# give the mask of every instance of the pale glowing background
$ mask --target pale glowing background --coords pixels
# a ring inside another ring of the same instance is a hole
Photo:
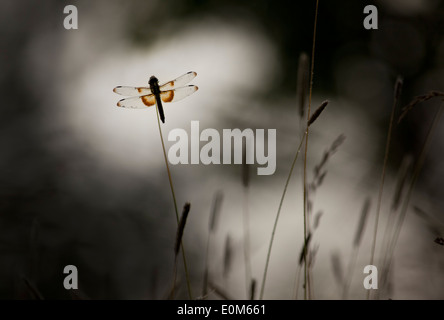
[[[171,283],[176,222],[159,137],[155,109],[133,110],[117,108],[116,103],[121,97],[111,91],[117,85],[145,86],[150,76],[155,75],[163,82],[194,70],[199,75],[192,81],[200,90],[178,103],[164,105],[166,121],[162,128],[167,150],[171,143],[167,141],[168,132],[176,127],[190,131],[190,121],[198,119],[201,128],[250,128],[277,129],[277,170],[274,176],[258,176],[252,168],[249,196],[253,276],[260,286],[270,234],[287,174],[301,136],[295,90],[280,93],[278,84],[286,77],[296,77],[296,70],[289,70],[277,43],[260,19],[244,8],[237,11],[204,11],[176,20],[167,14],[170,3],[161,5],[159,1],[138,2],[140,10],[119,1],[78,1],[79,30],[66,31],[62,27],[62,5],[53,3],[35,11],[55,18],[21,27],[32,32],[21,51],[21,66],[14,71],[39,108],[31,118],[21,114],[22,126],[36,128],[36,139],[52,160],[41,165],[56,171],[55,188],[60,192],[58,205],[37,211],[33,219],[27,217],[23,233],[28,237],[33,220],[39,223],[36,249],[39,253],[31,268],[25,258],[16,263],[16,253],[6,253],[2,259],[31,277],[44,294],[57,297],[60,293],[50,285],[58,265],[70,260],[79,267],[86,294],[93,298],[163,298]],[[436,56],[428,55],[421,31],[409,20],[388,18],[379,22],[381,30],[373,32],[367,44],[373,56],[356,51],[353,42],[337,47],[330,53],[320,42],[316,57],[321,69],[328,56],[334,82],[326,85],[321,72],[315,74],[313,109],[326,99],[331,102],[311,131],[309,161],[309,182],[314,164],[319,162],[324,151],[340,133],[348,138],[330,161],[325,182],[316,194],[313,212],[324,211],[312,244],[319,246],[313,273],[315,299],[337,299],[342,296],[331,271],[331,254],[338,252],[346,269],[362,204],[367,195],[372,198],[372,210],[354,276],[350,297],[364,299],[362,268],[369,262],[372,229],[396,67],[409,76],[407,99],[433,89],[444,90],[443,36]],[[244,199],[240,166],[212,165],[171,165],[179,210],[187,200],[192,204],[184,238],[195,293],[201,289],[209,212],[214,194],[220,189],[225,194],[221,215],[210,253],[211,278],[236,299],[245,299],[242,235],[242,208]],[[442,248],[434,244],[421,219],[409,212],[395,254],[394,298],[443,298]],[[294,277],[302,241],[302,164],[300,160],[288,190],[274,244],[265,297],[271,299],[289,299],[292,295]],[[431,151],[437,157],[428,159],[433,168],[425,171],[421,191],[416,193],[411,202],[439,214],[442,207],[438,194],[429,193],[427,188],[442,186],[442,164],[443,130],[441,125]],[[442,9],[442,1],[398,1],[377,2],[378,8],[407,17]],[[147,20],[153,40],[135,43],[126,30],[137,12]],[[229,233],[235,246],[233,266],[227,281],[221,277],[225,238]],[[398,152],[388,174],[382,213],[389,208],[400,157]],[[6,2],[2,21],[12,23],[11,18],[30,9]],[[26,171],[40,172],[39,166],[26,166],[14,181],[27,181]],[[418,75],[418,69],[431,59],[434,68]],[[312,25],[306,25],[297,33],[312,35]],[[0,277],[10,277],[11,267],[3,267]],[[318,31],[325,36],[330,30],[324,23]],[[19,150],[17,144],[10,143],[9,150]],[[15,296],[4,288],[2,296]],[[185,296],[184,279],[179,293]],[[293,60],[297,61],[300,50],[295,50]],[[415,136],[417,146],[424,135]],[[400,40],[392,46],[393,36]],[[419,133],[428,127],[418,126]],[[166,21],[158,18],[164,12]]]

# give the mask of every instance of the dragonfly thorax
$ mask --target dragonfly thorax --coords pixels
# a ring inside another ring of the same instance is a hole
[[[158,80],[155,76],[151,76],[148,83],[149,83],[150,87],[152,87],[156,84],[158,84]]]

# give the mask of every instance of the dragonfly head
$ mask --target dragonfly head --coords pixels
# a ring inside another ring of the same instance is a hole
[[[153,87],[154,84],[158,83],[158,79],[154,76],[151,76],[148,83],[149,83],[150,87]]]

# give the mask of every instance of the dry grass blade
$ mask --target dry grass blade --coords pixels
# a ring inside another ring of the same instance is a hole
[[[294,300],[297,300],[300,286],[300,276],[302,268],[300,264],[298,264],[295,276],[294,282],[293,295],[292,295]]]
[[[362,239],[363,231],[364,231],[367,219],[368,213],[370,209],[371,202],[370,198],[366,198],[362,209],[360,218],[356,232],[353,244],[355,247],[359,247],[360,244]]]
[[[184,206],[181,218],[180,219],[178,227],[176,236],[176,240],[174,249],[175,251],[175,255],[177,256],[179,252],[181,246],[183,234],[185,226],[190,209],[190,203],[186,203]]]
[[[332,268],[335,279],[339,285],[342,285],[344,281],[344,275],[340,257],[338,253],[333,253],[331,256]]]
[[[224,194],[220,191],[218,191],[214,197],[211,213],[209,223],[209,229],[210,231],[214,231],[216,229],[217,225],[217,221],[221,207],[223,199]]]
[[[250,289],[250,300],[254,300],[255,299],[256,287],[256,280],[254,279],[251,280]]]
[[[247,188],[248,188],[250,179],[250,172],[249,168],[250,166],[251,165],[247,164],[247,153],[246,144],[247,143],[243,144],[243,150],[242,157],[243,155],[242,164],[242,182],[244,187]]]
[[[369,265],[373,265],[375,255],[379,224],[379,219],[382,201],[383,192],[384,188],[386,172],[390,149],[392,132],[393,132],[394,120],[395,111],[397,106],[402,86],[402,78],[398,76],[395,84],[394,95],[390,118],[389,123],[387,136],[383,163],[381,175],[380,184],[377,203],[376,208],[375,220],[373,232],[373,239],[372,243],[370,261]],[[367,299],[370,299],[371,290],[367,290]]]
[[[310,185],[310,187],[311,191],[315,191],[322,183],[327,173],[327,171],[325,171],[325,167],[327,163],[330,158],[337,150],[340,146],[345,140],[345,136],[341,133],[334,141],[329,148],[325,151],[321,160],[315,167],[314,170],[314,176],[313,180]]]
[[[315,176],[320,176],[320,173],[327,162],[332,155],[336,152],[338,148],[342,145],[346,138],[343,134],[341,134],[335,139],[328,150],[326,150],[321,161],[315,168]]]
[[[299,264],[302,265],[306,256],[307,249],[309,245],[311,238],[311,233],[309,233],[306,240],[303,245],[302,249],[301,250],[299,261]]]
[[[392,204],[392,210],[396,211],[398,209],[405,183],[407,179],[409,171],[412,165],[413,161],[413,156],[409,155],[403,158],[401,165],[394,194],[394,196]]]
[[[307,201],[307,206],[306,204],[308,216],[311,216],[311,214],[313,206],[313,202],[309,199]]]
[[[232,260],[232,250],[231,237],[228,235],[227,235],[225,243],[224,257],[223,268],[223,276],[226,278],[228,275],[231,268]]]
[[[319,245],[317,245],[310,249],[308,257],[309,262],[309,266],[313,266],[315,262],[315,259],[319,249]]]
[[[395,104],[398,100],[399,101],[400,98],[403,85],[403,78],[400,76],[398,76],[395,83],[394,92],[394,96]]]
[[[426,135],[425,141],[419,154],[417,162],[416,162],[406,195],[404,199],[403,203],[394,232],[387,250],[387,270],[389,270],[393,255],[402,227],[407,211],[413,190],[424,163],[427,152],[429,149],[434,132],[444,111],[444,101],[437,111]]]
[[[302,147],[306,133],[306,131],[302,137],[299,145],[293,160],[284,188],[281,198],[273,227],[273,228],[267,254],[265,265],[262,282],[259,298],[261,300],[263,299],[266,281],[268,269],[274,238],[278,223],[282,206],[287,190],[297,159]]]
[[[211,233],[215,231],[221,206],[223,199],[223,193],[219,190],[215,195],[213,201],[209,222],[209,233],[207,239],[206,251],[205,256],[205,267],[203,285],[202,296],[206,296],[207,294],[208,281],[209,267],[209,255],[210,243]]]
[[[441,236],[443,232],[442,232],[444,229],[444,225],[436,219],[434,218],[423,210],[416,206],[413,206],[414,212],[423,219],[426,223],[429,230],[436,236]]]
[[[341,135],[336,138],[328,149],[324,153],[322,158],[319,164],[315,166],[314,171],[314,177],[312,181],[308,186],[304,188],[304,200],[305,204],[304,209],[305,209],[304,216],[306,219],[305,233],[311,235],[310,224],[310,218],[312,214],[313,202],[313,195],[316,191],[322,184],[327,174],[325,167],[330,157],[336,152],[339,147],[345,140],[345,136],[341,134]],[[312,266],[314,262],[314,252],[307,246],[303,252],[305,256],[304,258],[308,263],[308,267]],[[307,273],[306,281],[308,284],[308,296],[312,296],[311,281],[310,268],[308,268]],[[315,116],[316,113],[320,114],[327,104],[326,100],[318,109],[313,115],[312,120]],[[307,268],[307,262],[304,265],[304,272]],[[307,258],[306,254],[310,254],[311,255]]]
[[[301,118],[305,117],[304,116],[305,107],[306,99],[308,91],[309,79],[309,59],[308,55],[304,52],[302,52],[299,57],[298,67],[297,82],[297,92],[299,108],[299,113]]]
[[[324,172],[318,177],[318,181],[317,185],[320,186],[322,183],[327,173],[326,171]]]
[[[209,277],[208,272],[209,274],[208,267],[206,266],[204,273],[203,287],[202,292],[202,296],[207,296],[208,279]]]
[[[314,218],[313,227],[315,229],[317,229],[320,223],[320,220],[323,214],[323,212],[322,211],[318,211],[315,216]]]
[[[247,162],[247,152],[250,152],[252,150],[247,150],[246,143],[243,146],[242,176],[243,190],[243,213],[242,217],[243,231],[243,240],[245,272],[245,283],[246,295],[248,296],[249,292],[249,288],[252,276],[251,277],[252,272],[250,252],[250,238],[249,205],[249,194],[250,172],[250,166]]]
[[[382,252],[381,258],[383,269],[389,271],[387,267],[385,267],[388,257],[387,257],[389,249],[389,238],[393,231],[394,223],[397,218],[397,212],[399,207],[402,200],[403,195],[406,183],[410,175],[410,171],[413,163],[413,156],[409,155],[404,156],[398,173],[397,180],[391,207],[386,224],[382,242],[381,247]],[[382,279],[387,278],[387,274],[383,274],[384,278]]]
[[[328,150],[324,152],[323,157],[319,163],[319,164],[315,166],[314,170],[314,174],[315,178],[318,177],[321,175],[321,170],[325,165],[329,158],[330,154],[329,150]],[[315,180],[317,179],[313,179]]]
[[[398,123],[400,123],[407,113],[412,109],[418,104],[436,97],[442,97],[443,99],[442,100],[444,101],[444,92],[436,91],[431,91],[426,94],[418,96],[415,97],[409,104],[402,108],[402,112],[399,118]]]
[[[337,138],[332,144],[330,149],[330,153],[333,154],[337,151],[338,148],[342,145],[346,138],[345,135],[342,134],[337,137]]]
[[[365,228],[368,214],[370,210],[371,202],[368,196],[364,202],[359,221],[357,227],[353,244],[353,248],[351,253],[347,271],[347,276],[343,282],[343,290],[342,299],[347,299],[348,294],[349,290],[352,280],[354,272],[359,250],[361,242]]]
[[[413,162],[413,156],[409,155],[403,158],[398,174],[393,198],[391,207],[386,224],[382,242],[381,248],[384,252],[381,259],[383,264],[387,261],[388,248],[388,244],[387,244],[389,237],[393,230],[395,220],[397,219],[397,213],[399,206],[401,202],[404,191],[404,187],[409,176],[410,168]]]
[[[311,110],[313,91],[314,65],[315,58],[316,36],[318,16],[319,4],[319,0],[316,0],[315,15],[314,19],[313,36],[311,59],[310,77],[309,92],[309,96],[307,118],[307,126],[305,132],[305,148],[304,155],[303,178],[303,225],[304,239],[306,243],[307,235],[309,232],[307,229],[308,222],[307,211],[308,190],[307,189],[307,166],[308,152],[309,132],[309,128],[308,124],[311,114]],[[305,255],[304,260],[304,300],[310,299],[310,281],[309,270],[307,267],[307,259]],[[306,250],[304,250],[304,254],[306,255]]]
[[[353,243],[353,248],[352,252],[350,256],[350,261],[348,265],[347,273],[347,277],[344,279],[343,283],[344,283],[342,295],[342,299],[347,299],[348,292],[352,281],[353,275],[355,269],[356,261],[358,257],[359,247],[361,244],[362,237],[364,233],[365,227],[367,220],[368,214],[370,211],[370,204],[371,206],[370,198],[367,197],[364,202],[356,231],[355,236]]]
[[[309,120],[307,125],[309,126],[314,123],[326,107],[330,101],[326,100],[321,103],[321,104],[315,111],[311,116]]]

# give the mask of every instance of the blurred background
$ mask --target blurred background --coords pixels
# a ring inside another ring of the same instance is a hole
[[[0,297],[4,299],[27,299],[35,297],[34,289],[47,299],[72,299],[71,293],[63,288],[63,266],[76,265],[79,271],[79,286],[84,299],[166,299],[173,281],[176,218],[160,142],[155,109],[131,110],[115,106],[120,97],[111,91],[116,85],[144,86],[153,74],[163,83],[192,70],[199,75],[191,82],[199,87],[199,91],[180,102],[164,105],[166,121],[162,128],[167,150],[173,143],[167,141],[168,132],[178,127],[190,132],[190,121],[198,120],[202,129],[277,129],[277,169],[273,176],[258,176],[251,167],[248,188],[242,184],[242,165],[170,165],[179,209],[189,200],[191,207],[184,238],[194,297],[201,295],[211,212],[216,193],[224,194],[216,225],[212,231],[208,257],[209,279],[233,299],[247,299],[243,250],[243,212],[249,211],[251,275],[261,286],[268,244],[283,188],[304,129],[299,114],[297,90],[298,60],[303,51],[311,56],[315,1],[217,0],[48,1],[40,2],[3,0],[0,5],[0,80],[2,96],[0,119]],[[312,211],[324,213],[310,243],[317,249],[311,272],[314,299],[341,299],[343,279],[351,279],[349,298],[365,299],[363,267],[369,264],[374,220],[395,80],[402,75],[404,83],[396,114],[415,97],[433,90],[444,91],[444,0],[399,0],[377,1],[346,0],[342,1],[320,1],[315,54],[312,109],[326,99],[331,102],[309,132],[308,181],[313,180],[313,170],[333,141],[342,133],[347,139],[328,160],[326,177],[312,198]],[[444,299],[444,248],[433,241],[443,233],[443,167],[444,127],[438,123],[410,202],[427,213],[419,217],[409,205],[393,258],[390,289],[384,299]],[[269,299],[293,299],[303,236],[302,156],[298,161],[284,201],[272,252],[264,298]],[[377,254],[381,253],[383,233],[403,156],[411,154],[416,161],[440,101],[432,98],[411,111],[401,124],[394,127],[382,204]],[[354,272],[346,271],[362,206],[368,196],[372,202]],[[378,6],[378,30],[363,29],[364,7],[370,3]],[[65,30],[63,7],[71,4],[78,8],[78,30]],[[177,297],[188,298],[182,266],[179,259]],[[224,255],[227,236],[231,239],[230,260]],[[221,298],[214,292],[210,292],[208,299]]]

